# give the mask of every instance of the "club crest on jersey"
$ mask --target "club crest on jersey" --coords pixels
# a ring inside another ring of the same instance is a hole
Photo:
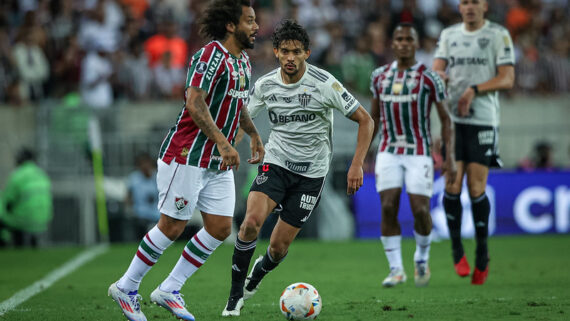
[[[409,90],[411,91],[412,90],[416,87],[417,83],[415,79],[413,78],[411,78],[406,80],[406,85],[408,89]]]
[[[189,148],[185,147],[183,147],[181,153],[179,154],[183,157],[186,157],[189,153]]]
[[[269,177],[264,175],[266,174],[265,173],[261,173],[263,174],[258,175],[255,180],[257,185],[260,185],[266,182]]]
[[[203,74],[207,69],[207,64],[205,62],[201,61],[197,64],[196,69],[196,73],[201,74]]]
[[[184,209],[187,206],[188,202],[188,201],[181,197],[176,197],[175,200],[175,205],[178,211],[180,211]]]
[[[477,41],[478,44],[481,49],[485,49],[488,45],[490,42],[491,41],[487,38],[479,38]]]
[[[311,95],[304,93],[303,94],[299,94],[298,97],[300,105],[304,108],[306,108],[311,99]]]

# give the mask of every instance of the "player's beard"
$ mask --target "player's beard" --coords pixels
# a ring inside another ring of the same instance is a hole
[[[238,41],[242,47],[242,48],[247,49],[253,49],[254,47],[254,42],[250,41],[250,39],[248,35],[244,32],[239,30],[237,30],[235,34],[235,36]]]

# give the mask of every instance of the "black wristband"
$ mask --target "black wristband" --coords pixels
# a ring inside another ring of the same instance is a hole
[[[472,85],[471,87],[474,91],[474,92],[476,96],[479,92],[478,87],[477,85]]]

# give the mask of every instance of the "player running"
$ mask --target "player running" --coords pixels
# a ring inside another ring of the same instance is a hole
[[[258,169],[258,174],[251,187],[247,203],[247,211],[236,240],[232,263],[232,282],[229,298],[222,316],[239,316],[245,300],[249,298],[256,292],[263,277],[283,261],[293,240],[318,204],[332,157],[333,109],[359,124],[356,148],[347,177],[347,194],[353,194],[363,185],[363,162],[372,137],[373,122],[368,113],[350,93],[329,73],[305,62],[311,52],[309,48],[309,37],[305,29],[294,21],[286,20],[273,33],[274,53],[280,64],[279,68],[263,76],[255,83],[248,109],[253,117],[267,109],[272,126],[264,162]],[[273,230],[267,252],[255,261],[250,274],[246,277],[251,258],[255,250],[257,237],[262,225],[270,213],[276,208],[280,209],[279,218]]]
[[[447,178],[443,202],[452,243],[452,254],[457,274],[463,277],[470,275],[470,267],[465,257],[461,239],[462,206],[460,196],[462,188],[463,176],[467,175],[467,186],[470,198],[475,229],[476,245],[475,268],[472,277],[472,284],[484,284],[488,274],[488,227],[490,204],[485,192],[490,167],[502,167],[498,152],[499,103],[498,91],[512,88],[514,83],[514,50],[511,38],[507,30],[501,26],[485,19],[484,15],[488,8],[487,0],[461,0],[458,7],[464,22],[445,29],[441,33],[432,68],[448,81],[448,89],[453,120],[455,124],[455,155],[457,162],[457,175],[455,179]]]
[[[430,112],[434,102],[442,125],[441,132],[447,154],[442,170],[450,179],[454,179],[456,172],[453,150],[452,125],[445,101],[446,95],[443,82],[437,74],[415,59],[415,52],[418,45],[418,34],[411,24],[401,23],[394,29],[392,47],[397,60],[373,71],[371,78],[371,89],[373,96],[371,103],[371,115],[375,122],[374,135],[381,129],[381,137],[375,166],[376,188],[379,193],[382,207],[381,238],[390,268],[390,273],[381,284],[385,287],[391,287],[406,281],[401,252],[401,228],[397,218],[401,191],[405,182],[414,218],[414,232],[416,243],[416,250],[414,256],[416,286],[427,286],[431,275],[428,264],[432,225],[429,207],[433,189],[433,161],[431,154]]]
[[[179,260],[169,275],[151,294],[151,301],[166,309],[179,319],[194,320],[194,316],[186,309],[180,291],[185,281],[197,271],[211,254],[230,233],[235,203],[234,178],[231,167],[240,165],[239,155],[233,146],[238,124],[251,138],[252,159],[247,162],[258,163],[264,158],[264,151],[262,142],[244,104],[248,101],[251,70],[250,62],[244,49],[253,48],[258,26],[255,21],[255,13],[248,0],[214,0],[202,15],[202,32],[214,40],[195,53],[191,60],[187,78],[185,107],[179,115],[176,123],[164,140],[159,154],[157,180],[159,192],[159,210],[161,214],[158,224],[145,235],[126,273],[109,287],[109,294],[120,306],[128,320],[142,321],[147,320],[140,308],[138,291],[141,280],[163,253],[182,233],[195,208],[201,211],[204,227],[192,237],[185,247]]]

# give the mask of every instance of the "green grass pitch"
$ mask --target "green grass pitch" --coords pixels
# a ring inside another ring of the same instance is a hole
[[[409,278],[406,284],[390,289],[381,288],[380,284],[389,271],[380,241],[323,242],[303,240],[294,241],[287,259],[279,267],[265,278],[256,296],[247,301],[239,320],[285,320],[278,309],[278,300],[281,292],[288,284],[300,281],[311,283],[319,290],[323,300],[323,309],[318,320],[570,320],[570,235],[552,236],[494,237],[490,239],[490,276],[484,286],[472,286],[469,278],[460,278],[454,274],[448,240],[432,244],[430,263],[432,278],[428,288],[415,288],[413,280],[413,252],[416,246],[412,239],[403,240],[403,255],[405,268]],[[136,249],[136,244],[112,245],[110,250],[2,316],[0,320],[41,320],[45,321],[90,320],[125,320],[116,304],[107,295],[107,289],[126,269]],[[220,316],[229,291],[232,246],[224,244],[215,252],[201,269],[187,282],[182,291],[189,310],[200,320],[227,320]],[[17,291],[30,285],[80,252],[80,248],[56,248],[37,250],[0,250],[0,303],[9,298]],[[149,320],[175,320],[172,316],[161,308],[150,304],[149,293],[163,280],[178,259],[184,243],[177,243],[168,249],[143,281],[140,291],[143,297],[142,308]],[[473,264],[474,242],[466,239],[465,246],[469,261]],[[267,246],[267,242],[260,242],[255,255],[263,254]]]

